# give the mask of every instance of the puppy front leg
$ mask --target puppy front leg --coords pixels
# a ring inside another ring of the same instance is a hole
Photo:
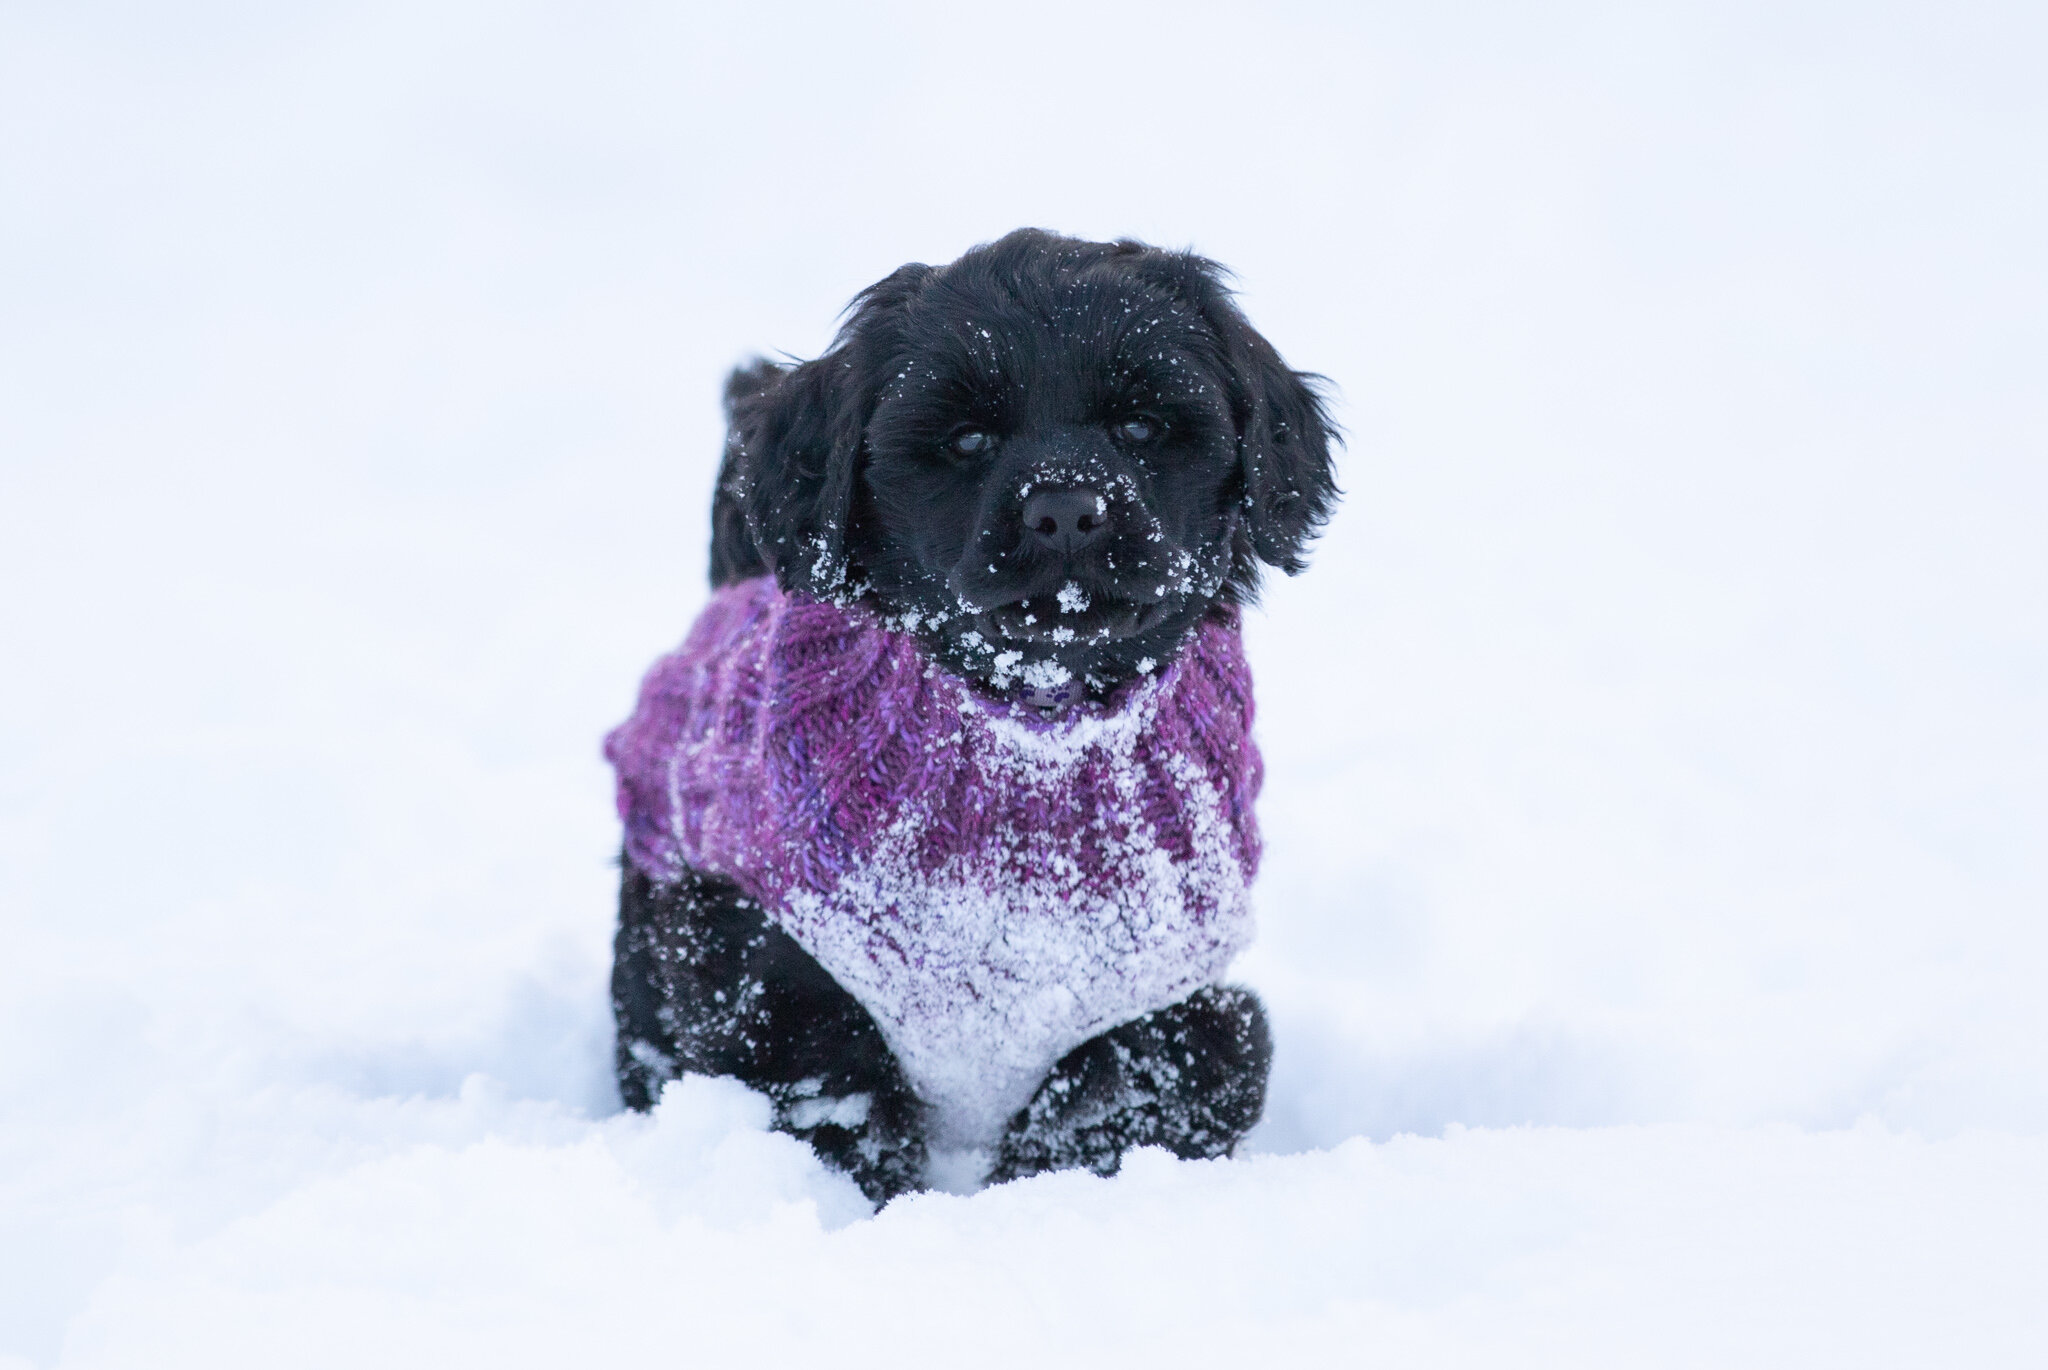
[[[1209,985],[1176,1004],[1100,1034],[1063,1057],[1026,1108],[1011,1121],[988,1181],[995,1184],[1052,1169],[1085,1168],[1106,1175],[1116,1173],[1126,1149],[1157,1144],[1188,1160],[1228,1155],[1262,1115],[1271,1058],[1270,1035],[1262,1003],[1249,989]]]
[[[828,1163],[848,1173],[877,1204],[920,1185],[926,1160],[922,1108],[866,1010],[730,881],[692,871],[674,883],[659,886],[628,864],[622,882],[612,995],[618,1029],[616,1064],[621,1094],[628,1107],[646,1111],[658,1097],[663,1083],[686,1071],[736,1077],[774,1101],[776,1127],[808,1142]]]

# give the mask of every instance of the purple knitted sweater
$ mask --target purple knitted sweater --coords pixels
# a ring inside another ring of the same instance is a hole
[[[630,861],[658,883],[678,878],[685,866],[731,878],[869,1010],[920,1096],[934,1108],[934,1142],[957,1147],[988,1146],[1063,1054],[1101,1031],[1171,1003],[1217,978],[1252,936],[1248,889],[1260,852],[1253,811],[1262,765],[1250,737],[1251,686],[1235,620],[1204,623],[1166,669],[1125,686],[1106,704],[1082,701],[1052,720],[1023,705],[995,702],[928,660],[913,639],[863,610],[787,597],[765,576],[718,590],[679,651],[659,660],[644,679],[636,712],[607,738]]]

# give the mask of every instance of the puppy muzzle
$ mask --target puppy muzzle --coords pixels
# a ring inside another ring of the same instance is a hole
[[[1154,626],[1179,599],[1177,570],[1190,559],[1166,534],[1129,471],[1093,456],[1073,460],[1039,462],[991,481],[975,534],[948,578],[949,587],[986,636],[1014,642],[1103,642],[1139,635]]]

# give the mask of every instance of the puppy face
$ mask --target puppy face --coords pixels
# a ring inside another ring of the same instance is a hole
[[[1188,632],[1219,603],[1249,599],[1261,560],[1293,571],[1336,496],[1329,460],[1330,427],[1309,378],[1289,370],[1231,303],[1212,262],[1128,243],[1098,245],[1022,230],[940,269],[910,265],[863,293],[830,352],[789,371],[763,364],[736,374],[728,391],[734,428],[722,482],[714,580],[773,569],[787,590],[870,601],[954,668],[999,690],[1077,684],[1098,695],[1170,658]]]
[[[869,580],[887,599],[919,598],[934,587],[993,644],[1093,644],[1141,635],[1191,599],[1214,599],[1228,571],[1235,519],[1236,439],[1213,333],[1189,307],[1128,274],[1100,267],[1053,280],[1033,298],[993,291],[975,277],[933,280],[905,312],[905,370],[885,386],[868,425],[861,528],[870,532]]]

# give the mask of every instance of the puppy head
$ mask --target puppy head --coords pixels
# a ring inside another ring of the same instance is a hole
[[[945,268],[908,265],[859,295],[830,351],[790,370],[761,365],[736,374],[730,394],[734,430],[726,480],[755,548],[786,589],[823,597],[863,597],[916,632],[956,668],[1005,688],[1018,676],[1043,684],[1075,678],[1102,692],[1171,653],[1218,602],[1241,602],[1254,595],[1260,561],[1294,573],[1336,498],[1329,448],[1333,432],[1311,377],[1290,370],[1234,306],[1214,262],[1131,243],[1093,244],[1026,229],[974,250]]]

